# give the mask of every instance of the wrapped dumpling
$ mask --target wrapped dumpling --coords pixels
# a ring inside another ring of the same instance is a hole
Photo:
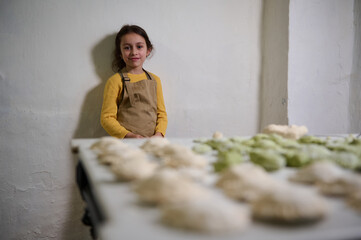
[[[204,157],[201,155],[194,153],[191,149],[181,145],[175,144],[171,144],[163,148],[162,156],[163,164],[168,167],[178,168],[183,167],[205,168],[208,164],[208,160]]]
[[[180,202],[176,204],[166,205],[162,208],[162,222],[166,224],[174,227],[209,233],[221,233],[237,231],[242,231],[246,229],[250,222],[249,210],[243,206],[223,197],[217,196],[213,196],[208,198],[203,198],[199,200],[183,202]]]
[[[292,125],[291,126],[285,125],[281,125],[271,124],[264,128],[262,132],[268,134],[277,134],[282,136],[286,138],[293,139],[298,139],[306,134],[307,134],[308,130],[306,126],[302,126]]]
[[[347,174],[340,175],[339,177],[335,178],[331,181],[323,182],[319,182],[317,185],[318,189],[319,187],[320,192],[326,195],[342,196],[346,196],[361,190],[361,176],[357,174],[350,172],[346,172]]]
[[[109,151],[112,151],[116,149],[124,149],[129,147],[129,145],[128,145],[119,139],[114,137],[108,136],[104,136],[106,137],[101,137],[101,138],[91,145],[90,149],[98,155],[100,154],[104,154]]]
[[[147,154],[146,156],[145,152],[140,149],[134,148],[130,148],[130,147],[122,149],[117,148],[111,149],[111,146],[106,152],[99,154],[98,159],[100,163],[110,165],[117,164],[118,162],[130,159],[147,159]]]
[[[153,174],[156,169],[158,165],[154,162],[148,161],[147,159],[143,158],[135,158],[131,159],[127,158],[129,159],[124,159],[115,163],[114,162],[111,166],[111,170],[116,176],[119,180],[124,181],[129,181],[143,179],[149,177]]]
[[[281,183],[272,178],[263,168],[258,166],[251,163],[245,163],[233,166],[222,172],[219,178],[216,183],[216,186],[222,189],[225,194],[230,197],[238,200],[250,202],[256,199],[260,196],[273,190],[276,185]]]
[[[310,184],[313,184],[317,182],[331,182],[335,180],[345,173],[344,170],[334,163],[330,161],[317,161],[300,169],[293,175],[289,178],[292,181]]]
[[[329,209],[327,203],[322,197],[311,191],[308,189],[294,188],[288,187],[275,188],[273,191],[263,195],[259,198],[252,202],[252,213],[255,218],[264,221],[291,223],[296,223],[311,222],[322,219],[323,217],[327,215]]]
[[[146,152],[150,154],[152,154],[156,156],[159,156],[162,151],[162,149],[170,143],[168,140],[168,139],[161,137],[154,137],[150,138],[143,143],[140,148],[144,150]]]
[[[268,171],[274,171],[284,167],[286,165],[286,161],[284,157],[275,150],[271,149],[255,149],[250,152],[250,160],[254,163],[261,166]]]
[[[140,200],[146,203],[153,204],[159,204],[174,203],[193,200],[202,198],[206,196],[209,192],[204,188],[197,184],[174,169],[161,169],[153,174],[153,175],[136,183],[134,190],[138,195]]]

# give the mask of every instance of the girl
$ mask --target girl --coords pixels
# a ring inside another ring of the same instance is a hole
[[[165,108],[161,84],[159,77],[143,69],[143,63],[152,51],[153,47],[146,33],[141,27],[134,25],[124,25],[117,34],[115,41],[113,68],[117,73],[110,77],[105,85],[102,109],[101,114],[101,124],[106,131],[112,136],[120,138],[139,138],[157,136],[165,136],[167,125],[167,116]]]

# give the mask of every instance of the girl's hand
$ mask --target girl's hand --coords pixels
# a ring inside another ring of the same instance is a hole
[[[131,133],[133,132],[128,132],[125,136],[125,138],[145,138],[142,136],[137,134]]]
[[[162,133],[158,132],[157,132],[151,137],[164,137]]]

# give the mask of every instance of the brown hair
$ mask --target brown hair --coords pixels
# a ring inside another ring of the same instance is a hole
[[[146,43],[147,49],[153,50],[153,46],[149,39],[149,38],[145,30],[140,27],[136,25],[123,25],[119,32],[117,34],[115,40],[115,49],[113,53],[113,58],[112,67],[113,71],[118,72],[120,72],[126,65],[124,61],[121,56],[121,47],[120,49],[121,38],[125,35],[129,33],[135,33],[143,37],[144,38]]]

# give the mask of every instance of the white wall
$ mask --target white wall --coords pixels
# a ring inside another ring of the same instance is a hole
[[[289,23],[289,46],[288,87],[288,107],[289,111],[288,116],[290,124],[295,124],[306,125],[312,134],[323,133],[346,133],[350,131],[349,128],[350,119],[349,112],[349,96],[353,56],[354,25],[353,10],[354,0],[331,0],[333,1],[317,0],[308,1],[300,0],[290,0]]]
[[[144,0],[130,1],[83,1],[0,0],[0,158],[1,163],[0,180],[0,199],[1,233],[3,239],[85,239],[89,237],[88,230],[80,224],[82,205],[74,181],[74,167],[76,162],[70,151],[70,140],[74,137],[98,137],[105,134],[99,123],[99,115],[105,81],[111,74],[110,59],[115,34],[124,23],[138,24],[146,29],[155,46],[156,52],[145,67],[161,77],[169,120],[168,137],[181,137],[209,136],[218,129],[228,135],[251,135],[258,131],[260,64],[260,41],[262,4],[261,0],[255,1],[222,0],[172,1],[166,0],[148,1]]]

